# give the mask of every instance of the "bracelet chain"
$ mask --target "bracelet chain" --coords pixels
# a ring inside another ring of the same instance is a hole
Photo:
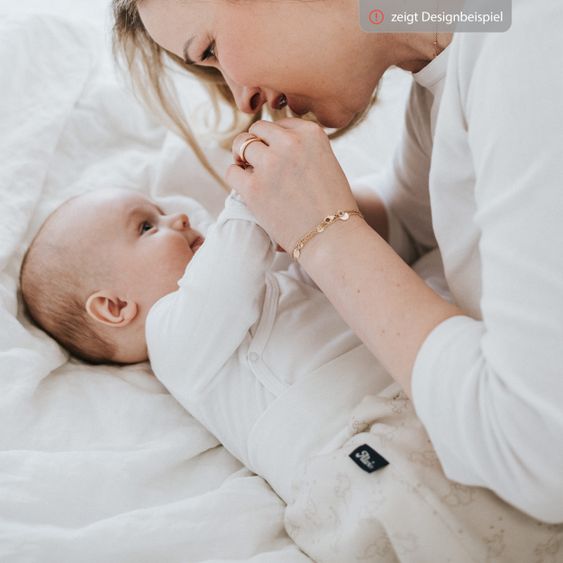
[[[339,220],[342,221],[348,221],[351,216],[358,216],[364,218],[361,212],[357,210],[349,210],[345,211],[339,210],[333,214],[325,216],[321,222],[311,231],[306,234],[298,241],[293,250],[292,255],[295,260],[298,260],[304,247],[312,238],[321,233],[327,228]]]

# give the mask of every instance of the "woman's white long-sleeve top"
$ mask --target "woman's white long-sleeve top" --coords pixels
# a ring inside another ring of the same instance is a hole
[[[391,217],[391,243],[408,260],[414,251],[439,245],[453,299],[468,315],[454,317],[437,326],[427,338],[417,356],[413,373],[414,405],[431,438],[448,477],[461,483],[488,487],[521,510],[547,522],[563,522],[563,196],[563,5],[560,0],[537,2],[514,0],[512,28],[506,33],[457,34],[447,51],[414,77],[403,139],[382,191]]]

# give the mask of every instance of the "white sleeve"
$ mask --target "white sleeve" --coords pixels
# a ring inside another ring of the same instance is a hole
[[[475,173],[475,219],[481,232],[479,247],[482,271],[481,322],[459,315],[437,326],[423,344],[415,362],[413,377],[414,406],[426,427],[448,477],[463,483],[488,487],[515,506],[541,520],[563,523],[563,250],[563,76],[559,62],[563,48],[561,4],[551,0],[551,12],[534,4],[519,12],[514,31],[506,34],[465,34],[451,54],[452,84],[456,84]]]
[[[204,392],[248,335],[248,331],[260,317],[265,288],[265,273],[271,266],[275,252],[274,244],[263,229],[256,224],[254,217],[242,203],[230,196],[227,200],[225,209],[210,229],[204,244],[188,265],[177,291],[166,296],[155,304],[149,314],[146,328],[149,356],[157,376],[181,403],[188,403],[198,394]]]
[[[363,177],[351,182],[352,187],[366,186],[374,190],[382,199],[386,208],[389,225],[389,244],[407,263],[412,264],[415,259],[437,246],[432,225],[429,192],[430,159],[432,148],[432,137],[430,117],[433,98],[431,93],[413,81],[406,109],[404,128],[391,165],[383,174],[376,174]]]

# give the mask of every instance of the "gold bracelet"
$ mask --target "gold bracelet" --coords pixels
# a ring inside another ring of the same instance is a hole
[[[327,215],[313,230],[309,232],[299,240],[293,250],[292,255],[295,260],[299,258],[302,250],[307,243],[318,234],[322,233],[327,228],[339,220],[342,221],[348,221],[350,217],[354,215],[363,218],[363,216],[361,212],[357,210],[350,210],[344,211],[338,210],[335,214]]]

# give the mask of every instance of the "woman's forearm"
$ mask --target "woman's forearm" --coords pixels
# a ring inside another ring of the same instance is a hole
[[[460,309],[438,297],[365,221],[358,218],[351,218],[348,223],[338,222],[311,240],[303,250],[300,261],[305,269],[333,304],[344,319],[377,358],[381,361],[410,397],[412,370],[418,351],[429,333],[439,324],[450,317],[464,314]]]

